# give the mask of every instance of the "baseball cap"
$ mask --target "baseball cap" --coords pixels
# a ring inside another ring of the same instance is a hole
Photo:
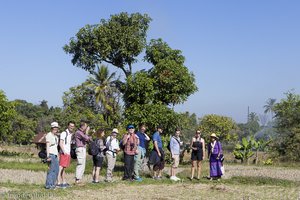
[[[127,129],[134,129],[134,126],[133,125],[129,125],[128,124]]]

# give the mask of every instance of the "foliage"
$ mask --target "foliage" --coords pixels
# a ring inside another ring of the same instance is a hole
[[[275,149],[281,157],[287,160],[296,161],[300,161],[300,123],[299,125],[300,117],[300,96],[290,92],[288,92],[285,99],[282,99],[279,103],[275,104],[274,109],[276,123],[275,127],[278,134],[273,144]]]
[[[258,151],[264,151],[271,141],[271,140],[266,141],[262,140],[256,140],[252,135],[249,139],[245,138],[246,137],[242,138],[241,142],[237,144],[236,145],[234,150],[233,153],[236,159],[241,160],[242,164],[245,160],[248,164],[248,159],[254,155],[254,150],[255,152],[255,164],[258,164]]]
[[[236,159],[241,160],[241,161],[243,164],[245,160],[248,164],[248,159],[254,155],[254,152],[252,150],[252,138],[248,140],[245,138],[243,138],[240,144],[236,144],[235,148],[233,152],[234,155]]]
[[[214,133],[218,136],[220,140],[231,141],[235,141],[237,138],[237,133],[236,135],[237,130],[237,126],[233,119],[229,117],[216,115],[214,114],[209,114],[211,115],[206,115],[202,118],[200,120],[200,124],[199,129],[201,129],[203,133],[203,137],[208,141],[209,137],[212,133]]]
[[[246,126],[248,130],[248,134],[246,135],[250,136],[254,135],[256,132],[260,130],[259,119],[259,118],[255,112],[251,112],[249,115],[247,124]]]
[[[14,109],[14,103],[8,101],[6,97],[6,96],[2,90],[0,90],[0,141],[3,142],[12,142],[11,139],[11,137],[9,137],[12,129],[12,121],[16,115],[16,111]]]
[[[266,105],[264,105],[264,113],[271,113],[272,119],[273,119],[274,108],[276,101],[276,99],[270,98],[266,101]]]
[[[99,108],[99,113],[102,113],[103,117],[107,124],[113,125],[117,125],[120,118],[120,97],[121,99],[120,93],[116,86],[118,79],[115,79],[116,72],[110,74],[107,66],[102,65],[100,66],[102,67],[98,68],[97,72],[92,72],[92,76],[86,81],[86,87],[91,90],[93,95],[95,99],[96,107],[98,106]]]
[[[35,134],[35,130],[37,125],[37,121],[35,121],[24,116],[18,113],[14,119],[13,122],[12,128],[12,132],[9,136],[11,141],[16,144],[30,144]]]
[[[265,161],[263,161],[263,164],[266,165],[273,165],[273,160],[270,158],[269,158]]]
[[[86,120],[90,122],[90,126],[93,128],[104,127],[108,127],[108,125],[104,119],[102,114],[97,112],[94,102],[93,98],[94,98],[93,94],[91,94],[89,89],[86,86],[86,82],[85,82],[80,85],[73,87],[70,88],[69,91],[65,92],[63,98],[63,110],[60,121],[64,124],[66,124],[67,126],[68,121],[74,121],[77,125],[79,124],[81,120]]]
[[[185,112],[183,113],[178,113],[179,128],[181,128],[181,140],[182,140],[188,143],[192,140],[191,139],[195,134],[196,129],[198,129],[198,124],[197,117],[195,113],[190,114],[189,112]]]
[[[157,91],[155,93],[155,102],[159,101],[167,105],[175,105],[183,102],[187,100],[188,96],[189,96],[198,90],[195,84],[195,79],[193,73],[190,73],[184,65],[185,59],[180,50],[174,50],[169,47],[167,43],[163,42],[161,38],[157,40],[151,40],[150,44],[147,46],[145,59],[149,62],[153,64],[154,67],[149,71],[150,77],[154,79],[154,87]]]
[[[111,15],[111,18],[107,20],[102,19],[99,24],[93,25],[87,25],[79,30],[80,31],[76,34],[76,38],[72,38],[69,44],[64,46],[65,52],[70,54],[73,56],[72,61],[73,64],[86,70],[92,72],[100,63],[104,62],[109,63],[119,68],[128,76],[132,73],[132,64],[137,62],[137,56],[144,50],[146,43],[146,35],[151,19],[148,15],[142,15],[139,13],[130,14],[123,12],[116,15]]]
[[[130,14],[124,13],[111,16],[108,20],[102,19],[98,25],[87,25],[76,34],[76,38],[72,38],[69,44],[64,46],[65,52],[72,55],[72,63],[77,66],[86,70],[96,77],[95,68],[104,62],[117,68],[122,70],[126,78],[124,82],[117,80],[114,86],[122,93],[125,107],[124,115],[126,119],[125,123],[132,123],[136,125],[140,123],[146,123],[152,131],[159,124],[163,124],[167,129],[172,130],[179,124],[176,121],[176,113],[169,107],[183,102],[187,100],[188,96],[197,91],[194,75],[184,66],[184,57],[179,50],[173,50],[164,42],[161,39],[153,40],[147,45],[146,39],[146,35],[151,19],[148,15],[143,15],[139,13]],[[138,61],[138,56],[145,52],[144,60],[153,65],[148,71],[142,70],[136,70],[133,74],[132,65]],[[106,100],[103,95],[95,96]],[[97,94],[97,86],[92,90]],[[105,110],[110,110],[111,106],[107,106]],[[80,97],[87,98],[86,94]],[[79,102],[85,104],[83,99]]]
[[[130,124],[128,123],[134,124],[137,126],[141,123],[142,123],[146,124],[151,132],[153,132],[157,126],[161,124],[162,125],[164,129],[164,133],[162,134],[169,133],[173,133],[175,129],[179,124],[179,122],[177,116],[178,114],[173,110],[161,104],[133,104],[133,105],[125,110],[125,124]]]

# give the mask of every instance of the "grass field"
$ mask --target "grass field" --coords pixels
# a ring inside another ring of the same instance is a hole
[[[187,178],[190,176],[190,165],[181,166],[179,176],[182,180],[179,182],[173,182],[168,179],[169,167],[166,168],[163,179],[158,181],[152,179],[149,172],[145,172],[143,182],[127,182],[121,181],[122,173],[122,163],[118,162],[114,176],[115,183],[105,183],[104,180],[105,169],[101,171],[101,182],[98,184],[91,183],[91,172],[92,166],[90,157],[88,159],[84,181],[85,185],[81,186],[72,185],[72,187],[65,189],[48,190],[44,189],[47,166],[41,163],[39,159],[34,156],[26,156],[22,155],[0,155],[0,199],[102,199],[159,199],[163,200],[172,199],[252,199],[300,199],[300,170],[297,165],[273,166],[259,166],[251,165],[247,166],[238,164],[226,163],[225,168],[225,176],[219,181],[210,181],[205,178],[208,174],[208,162],[203,162],[203,178],[198,181],[195,180],[191,181]],[[75,167],[76,163],[73,161],[71,166],[67,171],[67,178],[71,184],[74,178]]]

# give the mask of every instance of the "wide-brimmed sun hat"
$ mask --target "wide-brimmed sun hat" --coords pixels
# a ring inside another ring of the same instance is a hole
[[[118,134],[119,133],[117,128],[114,128],[112,131],[112,133]]]
[[[217,135],[214,133],[213,133],[209,136],[212,137],[217,138],[218,139]]]

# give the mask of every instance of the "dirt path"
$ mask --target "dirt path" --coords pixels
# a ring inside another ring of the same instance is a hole
[[[225,174],[224,179],[228,179],[234,176],[259,176],[268,177],[287,180],[298,181],[300,180],[300,169],[292,169],[267,167],[245,166],[238,166],[234,165],[232,166],[228,165],[230,166],[225,166]],[[5,183],[7,182],[16,183],[43,184],[44,184],[46,176],[46,172],[40,171],[37,172],[28,170],[20,170],[0,169],[0,182]],[[90,174],[85,175],[83,181],[89,183],[87,182],[91,182],[92,178]],[[74,179],[74,174],[67,174],[67,180],[70,180],[72,183]],[[164,173],[169,174],[171,168],[165,168]],[[179,168],[178,173],[182,172],[188,168]],[[105,173],[101,171],[101,177],[100,181],[104,179],[103,174]],[[115,177],[115,180],[119,181],[121,177]]]

